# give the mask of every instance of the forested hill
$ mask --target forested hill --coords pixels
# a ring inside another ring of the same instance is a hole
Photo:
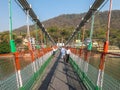
[[[87,13],[82,13],[84,14],[69,14],[61,15],[57,17],[53,18],[43,22],[43,23],[48,30],[48,31],[52,36],[54,39],[58,39],[56,38],[61,37],[65,38],[66,41],[76,27],[80,23],[82,19],[85,15]],[[104,39],[106,34],[105,33],[107,32],[105,32],[107,29],[108,13],[108,11],[103,11],[105,12],[100,12],[95,14],[95,18],[94,29],[93,38],[99,38]],[[117,42],[115,41],[119,40],[120,42],[120,10],[113,10],[112,13],[111,20],[110,37],[110,39],[111,37],[110,42],[112,42],[112,44],[116,44]],[[86,29],[90,30],[91,23],[91,19],[86,25]],[[87,35],[89,35],[88,33]]]
[[[82,18],[84,17],[86,13],[82,13],[84,14],[67,14],[61,15],[57,17],[47,20],[41,23],[45,24],[44,25],[46,29],[48,29],[52,27],[53,28],[63,29],[72,28],[71,30],[75,28],[80,23]],[[105,12],[100,12],[95,15],[95,27],[93,28],[97,29],[99,28],[103,29],[103,28],[105,29],[107,25],[108,15],[108,11],[103,11]],[[117,30],[115,29],[120,29],[120,10],[114,10],[112,11],[111,22],[111,28]],[[25,32],[26,32],[25,29],[26,31],[26,27],[24,26],[22,27],[21,27],[17,29],[15,29],[15,31],[17,30],[17,32],[22,32],[20,31]],[[33,25],[30,29],[32,29],[30,30],[34,29]],[[91,24],[88,24],[87,27],[89,28],[88,26]]]
[[[82,18],[84,17],[85,13],[81,14],[67,14],[61,15],[57,17],[53,18],[43,22],[44,25],[46,25],[44,26],[48,28],[52,26],[56,26],[61,28],[64,27],[62,28],[67,27],[74,27],[79,24]]]
[[[44,26],[48,28],[54,26],[52,27],[56,26],[61,28],[68,27],[76,27],[80,22],[83,17],[84,17],[85,13],[81,14],[67,14],[61,15],[57,17],[53,18],[43,22],[44,25],[46,25]],[[95,25],[98,25],[94,27],[102,27],[106,26],[108,18],[108,11],[105,11],[103,12],[96,13],[95,18]],[[111,28],[116,29],[120,29],[120,10],[114,10],[112,11],[111,22]]]
[[[43,22],[42,22],[49,33],[54,40],[57,41],[58,39],[59,38],[63,38],[64,40],[68,40],[69,36],[71,35],[73,31],[76,27],[80,23],[82,19],[86,14],[87,13],[83,13],[81,14],[67,14],[61,15],[57,17],[47,20]],[[103,11],[105,12],[100,12],[95,14],[95,18],[94,29],[93,38],[100,38],[104,39],[105,37],[105,32],[107,29],[108,12],[109,11]],[[113,44],[117,44],[117,41],[120,41],[120,10],[113,10],[112,13],[111,20],[110,37],[111,39],[110,40]],[[15,35],[17,36],[21,35],[25,37],[26,33],[27,29],[26,31],[27,27],[25,26],[19,28],[14,30],[14,33],[18,33]],[[86,25],[86,36],[84,37],[88,37],[90,28],[91,24],[90,25],[91,21],[91,19]],[[32,24],[32,26],[30,26],[31,36],[35,36],[35,28]],[[1,35],[3,38],[2,34]]]

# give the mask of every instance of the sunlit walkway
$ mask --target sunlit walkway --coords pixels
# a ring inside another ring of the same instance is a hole
[[[86,90],[86,89],[79,78],[78,78],[76,74],[72,68],[70,64],[68,64],[64,63],[62,59],[60,57],[60,53],[58,52],[51,63],[50,64],[47,69],[47,71],[44,76],[42,80],[43,81],[36,83],[39,84],[35,87],[34,88],[34,89],[39,90]]]

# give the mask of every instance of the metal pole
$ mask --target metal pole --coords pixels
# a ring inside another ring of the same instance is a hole
[[[87,49],[89,51],[93,50],[92,49],[92,39],[94,27],[94,18],[95,16],[93,11],[92,18],[91,28],[90,35],[90,42]]]
[[[108,20],[107,31],[106,35],[107,41],[109,41],[109,37],[110,27],[111,16],[112,6],[112,0],[110,0],[110,3],[108,15]]]
[[[10,42],[11,52],[14,53],[15,57],[15,63],[17,71],[16,74],[17,84],[18,88],[22,87],[22,82],[20,70],[20,65],[18,56],[19,56],[18,52],[16,52],[16,48],[15,43],[13,39],[12,30],[12,1],[10,0],[8,1],[9,5],[9,32]]]
[[[82,42],[81,40],[82,44],[79,51],[79,56],[82,56],[83,46],[84,37],[85,31],[85,27],[84,25],[82,32]]]
[[[10,36],[10,40],[12,40],[13,39],[12,34],[12,9],[11,0],[9,0],[9,28]]]
[[[92,38],[94,25],[94,14],[93,12],[92,17],[91,29],[90,34],[90,42],[88,46],[87,45],[87,49],[85,53],[85,62],[84,71],[86,74],[88,70],[88,66],[91,52],[92,48]]]
[[[29,8],[27,11],[27,33],[28,41],[30,39],[30,35],[29,24]]]
[[[39,49],[40,48],[38,40],[38,29],[37,22],[36,20],[35,24],[36,36],[36,48]]]
[[[97,82],[97,89],[101,89],[102,90],[103,83],[104,75],[105,63],[106,55],[108,51],[109,42],[109,38],[110,24],[111,16],[112,4],[112,0],[110,0],[110,3],[108,15],[108,23],[106,37],[106,42],[104,44],[104,49],[101,55],[101,56],[100,60],[101,58],[100,62],[98,75]]]
[[[15,54],[15,64],[17,72],[16,73],[18,80],[19,84],[18,87],[19,89],[22,88],[23,84],[21,73],[21,69],[20,65],[19,54],[17,51]]]
[[[13,39],[12,30],[12,2],[13,1],[9,0],[9,31],[10,43],[11,52],[13,53],[16,52],[16,48],[15,43]]]
[[[26,18],[27,26],[27,33],[28,45],[29,50],[32,50],[31,41],[30,43],[31,39],[30,36],[29,23],[29,10],[30,9],[26,10],[27,14],[27,20]]]
[[[31,9],[28,9],[27,12],[27,33],[28,43],[28,47],[30,51],[32,60],[32,63],[33,61],[32,66],[35,73],[36,71],[35,62],[34,58],[35,60],[34,53],[34,52],[31,45],[31,39],[30,35],[29,22],[29,10]]]
[[[94,18],[95,16],[93,12],[92,17],[92,21],[90,34],[90,39],[92,39],[94,27]]]

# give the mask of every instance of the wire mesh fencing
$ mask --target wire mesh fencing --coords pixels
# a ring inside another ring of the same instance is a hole
[[[14,72],[16,72],[15,67],[14,56],[10,54],[9,55],[5,54],[7,55],[1,55],[0,58],[0,90],[18,90],[17,85],[16,73]]]
[[[36,52],[35,50],[34,53],[34,61],[32,61],[32,56],[30,52],[29,51],[25,52],[19,52],[18,57],[19,62],[20,66],[20,71],[17,70],[16,67],[15,57],[14,54],[6,55],[8,56],[4,55],[1,55],[0,58],[0,90],[17,90],[21,89],[28,90],[32,87],[33,84],[41,74],[44,70],[50,61],[52,57],[51,58],[52,53],[51,48],[42,49],[42,50]],[[21,78],[22,88],[20,85],[20,81],[19,77],[20,78],[18,74],[20,74]],[[16,72],[21,72],[19,73]],[[36,54],[38,55],[35,55]]]
[[[106,60],[105,63],[105,71],[103,83],[103,90],[120,90],[120,57],[119,59],[120,55],[119,54],[115,54],[111,53],[112,54],[107,54]]]
[[[100,59],[101,53],[91,52],[89,56],[87,61],[84,59],[86,59],[85,56],[86,58],[85,54],[86,56],[85,52],[83,52],[83,56],[80,57],[79,54],[75,53],[77,52],[77,49],[73,48],[72,47],[71,52],[72,52],[70,56],[71,56],[71,58],[70,62],[72,62],[72,65],[74,69],[75,69],[79,76],[83,81],[83,82],[86,86],[87,88],[91,90],[96,89],[98,88],[96,88],[97,86],[97,81],[99,70]],[[105,65],[104,74],[102,88],[100,89],[105,90],[120,90],[120,65],[119,61],[120,63],[119,55],[113,54],[108,53],[105,60]]]

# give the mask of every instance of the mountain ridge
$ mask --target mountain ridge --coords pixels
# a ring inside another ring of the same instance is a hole
[[[80,23],[82,18],[84,17],[86,13],[81,13],[83,14],[66,14],[60,15],[56,17],[46,20],[42,22],[46,29],[52,27],[61,27],[59,28],[63,27],[61,28],[68,27],[74,27],[75,28],[78,24],[79,26],[79,22]],[[116,25],[120,23],[120,10],[114,10],[112,11],[111,20],[111,28],[116,29],[120,29],[120,25]],[[96,16],[95,17],[95,25],[99,25],[98,24],[101,26],[105,26],[103,25],[107,24],[108,15],[108,11],[104,11],[102,12],[98,12],[100,13]],[[14,30],[23,30],[27,28],[27,27],[24,26],[16,29]],[[31,31],[34,27],[32,26],[30,26]],[[96,17],[98,19],[96,22]]]
[[[53,39],[57,42],[58,39],[61,38],[65,38],[63,39],[68,40],[69,36],[73,33],[74,29],[79,25],[82,19],[86,14],[87,13],[83,13],[81,14],[66,14],[60,15],[56,17],[50,19],[43,22],[42,22],[44,25],[47,31]],[[95,19],[94,28],[93,37],[96,38],[103,38],[101,39],[105,38],[105,33],[107,29],[108,13],[108,11],[102,11],[104,12],[99,12],[95,14]],[[120,30],[120,10],[113,10],[112,13],[111,18],[110,35],[112,38],[113,39],[117,37],[115,36],[117,33],[119,37],[120,35],[119,36]],[[19,34],[24,33],[24,36],[27,32],[27,26],[23,26],[23,27],[18,28],[13,31],[15,33],[18,35],[21,35]],[[88,37],[89,35],[88,29],[90,32],[91,24],[91,18],[88,23],[87,22],[85,26],[86,32],[86,36],[84,37]],[[35,37],[35,27],[36,26],[32,25],[31,24],[30,28],[31,33],[33,33]],[[119,38],[118,36],[117,38]]]

